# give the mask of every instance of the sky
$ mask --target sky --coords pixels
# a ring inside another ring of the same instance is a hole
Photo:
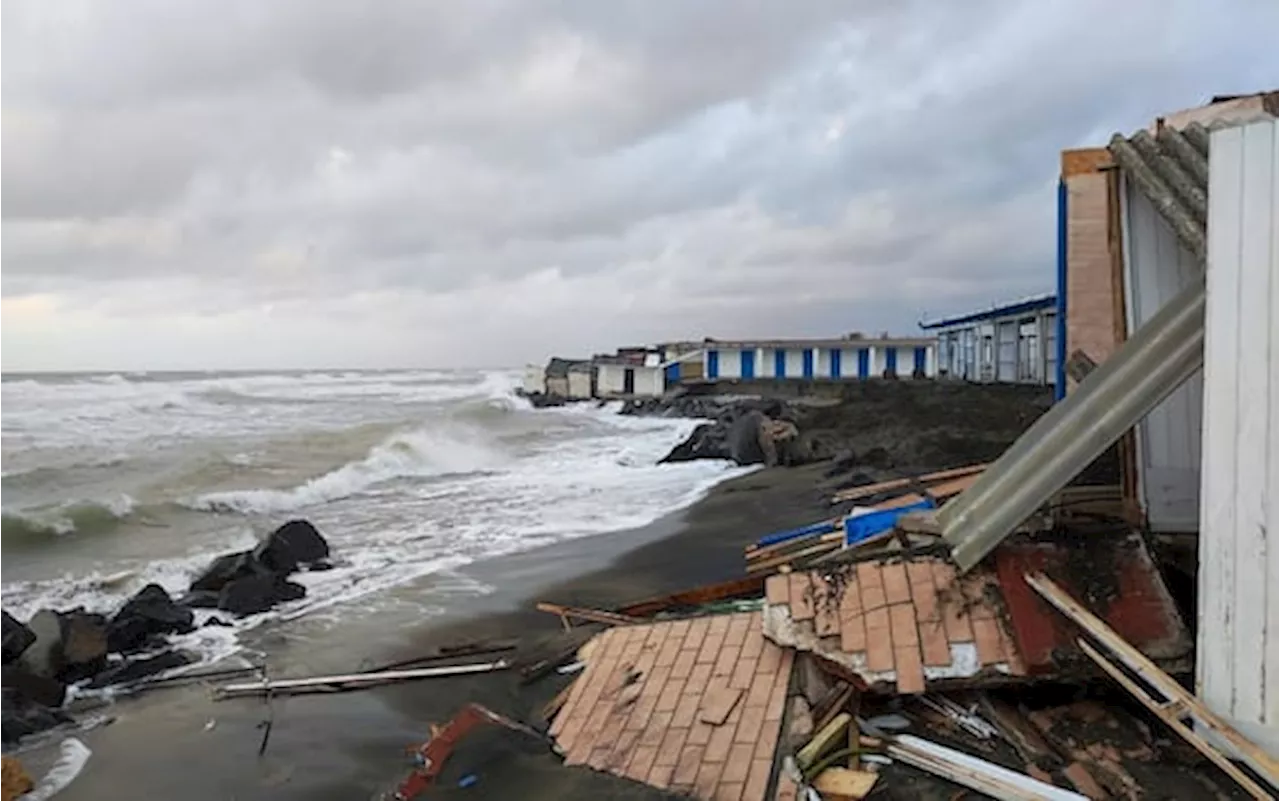
[[[1055,185],[1060,150],[1096,144],[1219,94],[1256,92],[1279,84],[1276,0],[1130,0],[760,2],[756,0],[633,1],[209,0],[6,0],[0,8],[2,111],[2,370],[511,366],[668,340],[915,332],[923,316],[962,311],[1054,288]]]

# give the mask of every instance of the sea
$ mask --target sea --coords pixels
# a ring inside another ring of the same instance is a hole
[[[177,641],[209,663],[237,653],[248,633],[274,622],[310,617],[323,627],[341,626],[349,614],[366,614],[381,602],[407,603],[403,587],[432,574],[454,607],[493,590],[459,571],[471,563],[559,542],[642,526],[696,501],[717,483],[744,472],[726,462],[656,463],[700,421],[618,415],[619,405],[592,402],[537,410],[517,394],[519,370],[462,370],[59,374],[6,374],[0,383],[2,468],[4,608],[22,620],[43,608],[112,612],[147,583],[156,582],[177,596],[216,555],[244,548],[291,518],[313,522],[331,544],[335,569],[298,575],[306,597],[266,613],[236,620],[213,610],[198,611],[198,623],[217,615],[231,626],[206,625]],[[442,611],[441,598],[422,593],[422,614]]]

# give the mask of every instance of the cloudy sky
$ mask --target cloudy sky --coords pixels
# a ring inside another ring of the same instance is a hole
[[[6,0],[3,6],[3,366],[4,370],[504,365],[674,337],[828,335],[854,330],[911,333],[920,317],[1053,288],[1054,185],[1060,149],[1092,144],[1219,93],[1253,92],[1278,85],[1276,0],[850,2],[467,0],[463,2],[307,0]]]

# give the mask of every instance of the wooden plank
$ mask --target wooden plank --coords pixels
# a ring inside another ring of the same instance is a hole
[[[832,767],[824,770],[815,780],[813,786],[824,798],[837,797],[852,799],[861,799],[870,793],[878,778],[877,773],[840,767]]]
[[[1081,605],[1044,574],[1036,573],[1025,576],[1028,584],[1057,609],[1094,637],[1126,666],[1171,701],[1176,701],[1203,725],[1209,727],[1243,757],[1251,767],[1270,782],[1273,786],[1277,786],[1280,767],[1270,755],[1241,735],[1224,720],[1211,711],[1143,654],[1123,639],[1103,621]]]
[[[917,504],[924,500],[924,497],[916,493],[908,493],[903,495],[899,496],[874,504],[872,508],[879,510],[889,510],[901,508]]]
[[[793,554],[787,554],[758,562],[749,562],[746,567],[747,573],[760,573],[769,571],[807,557],[840,550],[842,546],[843,534],[836,540],[822,542]]]
[[[742,690],[730,687],[722,682],[709,686],[703,697],[699,717],[702,722],[717,726],[724,723],[742,696]]]
[[[619,609],[618,613],[631,617],[647,617],[672,608],[698,606],[716,601],[743,596],[757,595],[763,590],[764,578],[759,576],[751,576],[697,587],[666,595],[658,596],[629,604]]]
[[[926,484],[934,483],[982,472],[987,467],[987,463],[983,463],[955,468],[918,476],[895,479],[851,488],[837,492],[833,498],[833,503],[837,503],[864,498],[894,490],[909,487],[917,483]]]
[[[837,715],[797,752],[795,758],[797,764],[803,769],[814,765],[820,757],[844,739],[845,734],[852,720],[852,716],[847,713],[843,712]]]
[[[966,491],[980,478],[981,474],[975,474],[948,481],[926,489],[926,494],[935,500],[945,500]]]
[[[607,611],[563,606],[545,602],[538,602],[535,607],[539,611],[556,614],[564,618],[572,618],[601,623],[608,625],[628,625],[645,621],[638,618]]]
[[[1225,772],[1251,796],[1258,799],[1273,799],[1274,794],[1257,785],[1249,776],[1222,754],[1198,736],[1181,718],[1182,711],[1190,711],[1185,707],[1175,702],[1173,708],[1152,699],[1147,692],[1104,656],[1082,639],[1078,639],[1076,644],[1115,681],[1161,719],[1199,752]]]
[[[1114,162],[1109,150],[1104,147],[1092,147],[1065,150],[1061,151],[1061,176],[1065,178],[1084,173],[1092,173],[1112,166]]]

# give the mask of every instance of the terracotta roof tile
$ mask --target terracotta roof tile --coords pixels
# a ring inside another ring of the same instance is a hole
[[[893,562],[882,565],[881,572],[886,599],[889,604],[897,604],[911,601],[910,587],[905,566],[900,562]]]
[[[766,579],[765,588],[766,599],[769,604],[787,604],[789,601],[789,577],[785,574],[778,573],[770,576]]]
[[[744,801],[763,801],[768,788],[768,782],[772,767],[772,761],[767,759],[757,758],[751,761],[747,782],[744,786],[743,795]]]
[[[908,602],[893,605],[889,607],[890,626],[892,630],[892,641],[895,649],[907,645],[916,646],[919,641],[919,635],[914,607]]]
[[[840,631],[839,600],[839,595],[833,585],[820,575],[815,574],[812,581],[815,610],[815,631],[819,637],[838,635]]]
[[[672,788],[691,788],[695,782],[701,763],[702,765],[703,746],[686,746],[680,753],[671,782]]]
[[[857,583],[860,591],[862,608],[864,612],[869,612],[887,606],[887,600],[883,585],[882,575],[878,566],[869,562],[864,562],[857,565]]]
[[[865,615],[867,644],[867,669],[876,672],[892,670],[894,665],[890,620],[888,610],[882,607],[869,612]]]
[[[798,621],[812,619],[814,614],[813,594],[809,574],[802,572],[789,574],[790,588],[790,606],[793,619]]]
[[[979,661],[983,666],[994,665],[1003,661],[1004,657],[1004,649],[1001,642],[999,626],[993,618],[975,618],[972,622]]]
[[[925,685],[919,650],[915,644],[895,647],[894,652],[897,687],[898,692],[902,694],[910,694],[921,693],[925,691]]]

